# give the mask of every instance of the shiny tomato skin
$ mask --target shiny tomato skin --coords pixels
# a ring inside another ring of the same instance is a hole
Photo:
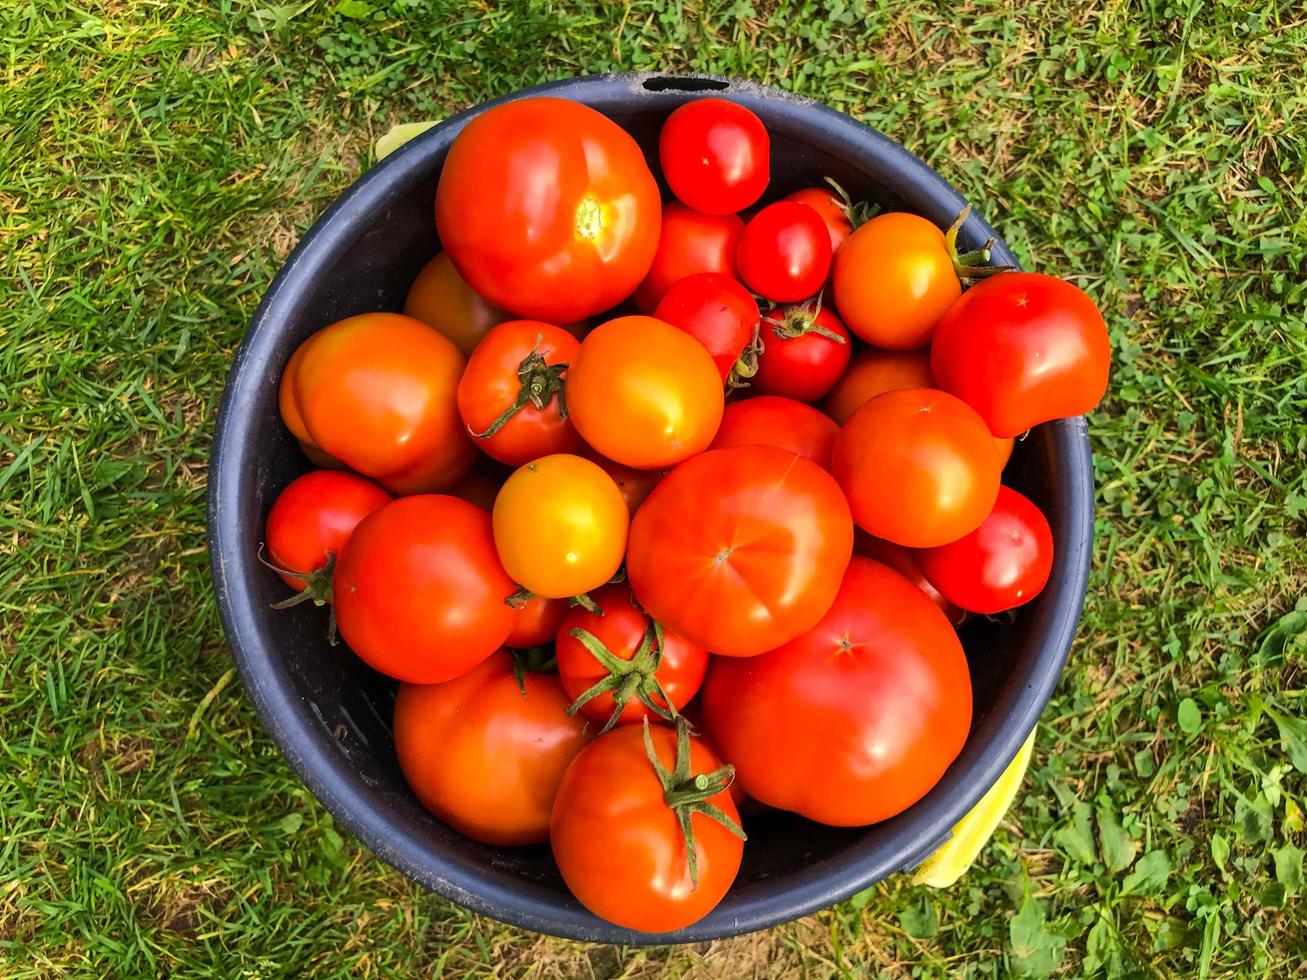
[[[553,804],[567,767],[586,744],[582,720],[566,716],[567,700],[556,677],[528,672],[518,682],[510,653],[500,650],[465,674],[444,683],[428,685],[402,684],[395,700],[394,745],[405,778],[424,807],[465,836],[489,845],[516,846],[548,840]]]
[[[633,519],[627,553],[627,577],[639,602],[652,616],[689,641],[720,655],[749,657],[773,648],[810,628],[825,613],[835,595],[852,550],[852,526],[848,505],[832,476],[815,463],[786,450],[765,446],[744,446],[706,452],[674,468],[653,491]]]
[[[893,350],[914,350],[928,345],[939,321],[961,293],[961,285],[943,232],[927,219],[905,212],[890,212],[876,216],[857,228],[841,248],[834,265],[834,302],[847,325],[860,338],[875,347]]]
[[[776,307],[764,313],[760,332],[763,348],[758,358],[758,368],[751,383],[758,392],[809,402],[820,400],[838,383],[850,360],[852,347],[849,332],[829,307],[819,307],[813,315],[799,314],[801,320],[811,319],[815,329],[797,328],[804,331],[795,335],[786,325],[795,321],[796,315],[784,308]]]
[[[664,469],[707,448],[717,430],[725,402],[721,377],[706,348],[685,332],[652,317],[628,316],[604,322],[588,334],[568,370],[565,385],[566,402],[573,425],[591,447],[608,458],[638,469]]]
[[[691,883],[684,836],[673,810],[665,804],[663,788],[646,754],[641,725],[623,725],[594,740],[572,761],[555,800],[550,839],[556,863],[571,893],[591,912],[615,925],[646,932],[667,932],[693,924],[717,906],[737,877],[744,843],[715,820],[699,812],[691,815],[697,860],[697,888]],[[650,733],[659,760],[669,771],[675,767],[676,733],[664,726],[652,726]],[[712,773],[722,764],[702,740],[691,738],[691,773]],[[738,824],[738,811],[728,791],[722,791],[708,800]]]
[[[719,449],[750,445],[766,445],[788,450],[813,461],[828,471],[834,444],[840,427],[830,418],[811,406],[790,398],[770,395],[763,395],[728,404],[716,437],[710,448]]]
[[[518,608],[513,628],[503,645],[512,649],[526,649],[554,642],[559,626],[568,612],[569,604],[567,599],[550,599],[533,595]]]
[[[998,274],[972,287],[950,308],[940,324],[931,353],[933,369],[940,387],[962,398],[980,414],[996,437],[1013,437],[1042,422],[1083,414],[1097,406],[1107,388],[1111,355],[1107,325],[1093,300],[1071,283],[1039,273],[1013,272]]]
[[[927,578],[945,597],[963,609],[982,614],[995,614],[1027,603],[1040,593],[1048,581],[1053,561],[1053,537],[1048,521],[1036,505],[1023,495],[1007,487],[1001,487],[994,508],[977,529],[959,540],[920,552],[921,567]]]
[[[932,547],[956,540],[977,528],[992,508],[998,493],[1001,465],[995,443],[979,416],[960,400],[944,392],[925,389],[902,389],[882,394],[863,404],[842,427],[832,455],[832,472],[847,495],[855,522],[870,534],[909,547]]]
[[[338,557],[356,526],[369,514],[392,499],[391,495],[375,483],[355,474],[332,470],[317,470],[300,476],[281,491],[270,510],[266,524],[266,541],[269,559],[287,585],[300,592],[310,585],[305,578],[288,573],[292,571],[314,572],[323,568],[332,556]]]
[[[511,320],[491,327],[468,360],[457,390],[457,402],[461,418],[478,448],[502,463],[516,467],[547,454],[580,452],[584,443],[560,408],[561,382],[545,366],[534,369],[535,379],[547,381],[542,398],[546,403],[542,409],[529,402],[509,418],[494,435],[483,436],[506,410],[513,406],[524,387],[518,369],[533,353],[543,356],[546,366],[566,366],[579,350],[579,340],[560,327],[534,320]]]
[[[854,555],[876,561],[893,569],[902,575],[936,604],[955,628],[965,624],[970,614],[944,597],[926,577],[921,565],[922,551],[908,548],[872,536],[857,528],[854,541]]]
[[[463,674],[495,652],[510,634],[517,614],[505,601],[517,590],[496,555],[489,514],[469,502],[447,495],[417,495],[390,502],[363,519],[351,536],[337,564],[333,592],[339,631],[352,650],[373,668],[395,679],[418,684],[440,683]]]
[[[694,274],[709,272],[735,277],[737,247],[744,230],[744,223],[736,214],[708,215],[672,202],[664,208],[656,250],[647,274],[634,295],[635,304],[643,313],[652,314],[668,289],[679,280]]]
[[[470,356],[480,340],[492,326],[514,318],[512,314],[489,303],[472,289],[457,271],[447,253],[442,251],[425,265],[412,284],[405,299],[404,314],[428,324],[452,341],[466,358]]]
[[[884,392],[904,388],[935,388],[928,351],[898,351],[862,350],[853,355],[847,369],[823,402],[823,410],[841,425],[865,402]]]
[[[659,157],[663,175],[673,193],[685,205],[707,214],[731,214],[748,208],[759,199],[767,187],[770,171],[770,140],[766,127],[757,115],[745,107],[724,99],[708,97],[692,100],[675,109],[664,122],[659,139]]]
[[[655,318],[671,324],[691,335],[707,348],[724,382],[728,379],[740,360],[742,353],[753,341],[759,322],[759,309],[751,294],[735,279],[719,273],[699,273],[680,280],[669,288],[655,310]]]
[[[830,271],[832,258],[829,232],[820,215],[807,204],[785,200],[765,207],[750,219],[740,240],[737,252],[737,263],[741,279],[755,292],[774,303],[798,302],[813,297],[820,290]]]
[[[703,714],[709,737],[733,766],[747,793],[764,804],[796,812],[815,821],[838,826],[862,826],[891,818],[919,800],[936,784],[966,742],[972,711],[972,695],[966,658],[956,634],[939,609],[899,573],[878,563],[855,556],[849,564],[836,599],[818,625],[783,646],[753,659],[714,659],[703,693]]]
[[[832,254],[834,255],[853,231],[852,225],[845,210],[844,201],[830,188],[812,187],[802,189],[787,195],[785,199],[807,205],[816,211],[826,226],[830,237]]]
[[[455,394],[465,361],[454,344],[435,329],[413,318],[393,313],[369,313],[341,320],[313,334],[293,353],[281,380],[279,403],[283,419],[297,439],[379,482],[394,494],[426,493],[447,488],[460,480],[475,460],[475,450],[459,419]]]
[[[656,247],[661,207],[657,185],[636,142],[611,119],[580,103],[548,97],[532,97],[496,105],[470,120],[451,146],[437,184],[435,216],[439,237],[455,266],[474,290],[490,302],[525,318],[565,324],[605,310],[627,298],[647,273]]]

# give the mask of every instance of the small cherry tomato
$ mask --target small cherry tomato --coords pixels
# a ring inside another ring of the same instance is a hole
[[[554,642],[559,626],[568,612],[569,604],[567,599],[549,599],[539,596],[532,596],[518,603],[517,614],[512,630],[503,645],[515,649],[526,649]]]
[[[491,304],[476,293],[461,276],[446,253],[440,251],[418,274],[408,292],[403,312],[433,327],[453,342],[465,357],[469,356],[486,332],[496,324],[513,319],[513,315]]]
[[[584,444],[567,418],[562,398],[563,377],[580,344],[575,337],[558,327],[534,320],[513,320],[491,327],[470,358],[457,388],[458,409],[468,432],[484,452],[507,465],[518,466],[537,458],[556,453],[579,452]]]
[[[659,157],[664,177],[672,191],[684,204],[704,213],[722,215],[741,211],[755,203],[765,190],[769,179],[770,139],[762,120],[744,106],[719,98],[701,98],[683,104],[671,113],[663,124],[659,139]]]
[[[898,351],[862,350],[852,356],[849,366],[823,403],[823,410],[841,425],[865,402],[882,393],[903,388],[935,388],[928,351]]]
[[[811,406],[790,398],[767,395],[727,404],[716,438],[710,448],[719,449],[748,445],[766,445],[788,450],[809,459],[828,471],[835,440],[839,433],[839,426],[830,418]]]
[[[853,227],[848,215],[848,203],[830,188],[813,187],[799,190],[786,196],[785,200],[801,203],[813,208],[821,218],[828,231],[831,243],[832,255],[837,251],[853,231]]]
[[[647,275],[634,295],[635,304],[643,312],[652,314],[668,289],[682,278],[699,273],[712,272],[735,277],[737,248],[744,229],[742,220],[734,214],[708,215],[672,202],[664,208],[657,248]]]
[[[539,458],[513,472],[500,490],[493,509],[494,541],[505,570],[524,589],[537,596],[560,598],[586,593],[608,582],[620,567],[626,547],[629,513],[621,493],[611,478],[596,464],[579,456],[560,454]]]
[[[973,532],[948,544],[920,552],[921,567],[929,581],[949,600],[962,608],[978,613],[993,614],[1025,604],[1042,591],[1051,572],[1053,553],[1052,533],[1046,518],[1036,505],[1015,490],[1001,486],[993,510]]]
[[[768,206],[756,214],[746,225],[737,250],[737,262],[741,278],[752,290],[775,303],[797,302],[811,298],[819,291],[831,269],[831,247],[829,233],[820,215],[808,205],[792,201],[782,201]]]
[[[673,325],[694,337],[708,350],[724,381],[734,386],[753,375],[757,366],[756,338],[759,324],[759,309],[751,294],[735,279],[719,273],[699,273],[680,280],[668,289],[656,308],[655,317]]]
[[[827,394],[839,380],[850,360],[851,346],[849,332],[831,309],[821,306],[819,301],[798,306],[772,308],[764,314],[760,333],[762,347],[752,385],[760,392],[810,402],[818,400]]]
[[[961,626],[969,617],[969,613],[954,604],[942,595],[926,577],[921,567],[920,556],[923,552],[898,545],[870,535],[860,529],[856,529],[854,541],[854,554],[877,561],[899,572],[937,605],[955,628]]]

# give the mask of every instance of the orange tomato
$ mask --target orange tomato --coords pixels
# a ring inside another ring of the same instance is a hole
[[[855,354],[846,371],[824,402],[823,410],[841,425],[866,401],[882,393],[903,388],[933,388],[929,351],[899,351],[865,350]]]
[[[454,343],[465,356],[469,356],[485,333],[498,323],[513,319],[511,314],[495,306],[476,293],[460,275],[447,254],[442,251],[427,263],[416,277],[407,294],[403,312],[432,326]]]

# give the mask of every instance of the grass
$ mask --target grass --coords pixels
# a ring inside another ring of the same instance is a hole
[[[1303,861],[1307,760],[1304,628],[1307,624],[1307,331],[1304,326],[1307,10],[1284,0],[849,2],[420,3],[415,0],[340,1],[199,0],[13,0],[0,9],[0,757],[0,972],[7,976],[833,976],[1289,976],[1307,959]],[[1111,396],[1091,422],[1099,489],[1095,570],[1078,644],[1041,727],[1025,791],[971,874],[945,893],[894,880],[800,923],[712,946],[640,951],[580,945],[523,934],[424,894],[338,832],[270,745],[233,676],[210,594],[202,522],[208,437],[227,367],[258,299],[299,234],[368,163],[371,143],[393,123],[434,117],[543,79],[626,67],[735,73],[819,98],[885,131],[949,176],[1033,266],[1076,278],[1106,309],[1117,353]]]

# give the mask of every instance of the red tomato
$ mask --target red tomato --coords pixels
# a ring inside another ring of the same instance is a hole
[[[568,612],[569,604],[567,599],[553,599],[533,595],[519,605],[513,627],[504,645],[516,649],[525,649],[553,642],[557,634],[559,626]]]
[[[733,278],[719,273],[699,273],[680,280],[666,292],[656,308],[655,317],[681,329],[701,342],[709,352],[723,380],[733,385],[752,376],[756,370],[757,354],[754,345],[759,323],[759,309],[751,294]]]
[[[514,318],[511,314],[494,306],[475,293],[457,271],[446,252],[440,252],[421,270],[409,289],[402,312],[433,327],[453,342],[465,357],[470,356],[479,341],[492,326]]]
[[[395,500],[372,513],[357,526],[338,561],[333,592],[339,630],[351,649],[375,669],[398,680],[422,684],[442,682],[457,677],[484,660],[503,644],[513,628],[517,613],[505,602],[517,589],[504,570],[495,551],[490,514],[466,501],[445,495],[420,495]]]
[[[969,613],[955,605],[942,595],[926,577],[921,567],[920,556],[923,552],[905,547],[872,536],[857,528],[854,540],[854,554],[877,561],[899,572],[936,604],[955,627],[961,626],[969,617]]]
[[[657,185],[636,142],[612,120],[583,104],[557,98],[533,97],[499,104],[470,120],[451,146],[437,185],[435,213],[438,235],[455,266],[475,291],[492,303],[526,318],[565,323],[591,316],[624,300],[647,274],[656,246],[661,206]]]
[[[579,452],[584,443],[568,420],[562,401],[563,376],[580,345],[576,338],[561,328],[540,321],[516,320],[499,324],[489,330],[468,361],[457,390],[458,409],[468,432],[484,452],[507,465],[519,466],[543,455]]]
[[[831,247],[829,233],[820,215],[808,205],[792,201],[781,201],[766,207],[749,221],[739,242],[737,260],[741,278],[753,290],[767,299],[778,303],[797,302],[814,296],[820,289],[831,269]]]
[[[848,368],[827,397],[823,405],[824,411],[842,425],[863,403],[884,392],[904,388],[935,388],[928,351],[898,351],[864,350],[853,355]]]
[[[292,433],[309,450],[317,450],[378,481],[395,494],[422,493],[451,487],[469,470],[476,453],[458,415],[455,394],[465,360],[451,341],[426,324],[396,313],[369,313],[339,321],[310,336],[293,352],[282,378],[279,395],[281,416]]]
[[[692,643],[724,656],[753,656],[784,643],[808,629],[824,614],[834,597],[852,549],[852,527],[847,502],[832,477],[812,461],[775,447],[748,446],[709,451],[684,462],[663,479],[633,518],[628,542],[627,571],[634,594],[650,615]]]
[[[603,735],[581,751],[566,772],[555,802],[551,827],[551,843],[557,866],[573,895],[595,915],[623,927],[648,932],[663,932],[682,928],[702,918],[722,900],[738,873],[744,845],[738,813],[727,789],[733,775],[701,741],[688,735],[688,728],[640,727],[627,725]],[[682,820],[690,827],[688,840]]]
[[[1050,576],[1053,556],[1053,541],[1050,526],[1038,507],[1021,494],[1007,487],[1001,487],[994,508],[977,529],[959,540],[920,552],[921,566],[927,578],[949,600],[962,608],[978,613],[993,614],[1025,604],[1041,592]]]
[[[816,211],[826,226],[830,237],[832,254],[836,252],[853,231],[853,227],[848,215],[848,204],[832,189],[821,187],[813,187],[799,190],[786,196],[785,200],[792,201],[807,205]]]
[[[998,492],[1001,467],[995,443],[977,414],[961,401],[939,390],[902,389],[877,396],[860,407],[843,427],[833,450],[832,471],[848,498],[855,522],[870,534],[909,547],[930,547],[956,540],[977,528],[992,508]]]
[[[664,123],[659,137],[659,157],[664,177],[672,191],[684,204],[704,213],[722,215],[740,211],[754,204],[765,190],[769,179],[770,139],[762,120],[748,108],[723,99],[708,97],[687,102],[672,112]]]
[[[710,739],[734,765],[747,793],[764,804],[796,812],[815,821],[840,826],[860,826],[888,819],[920,800],[938,781],[966,742],[972,711],[972,696],[966,659],[957,636],[939,609],[903,576],[881,564],[855,556],[849,564],[835,602],[816,626],[782,647],[755,658],[739,660],[715,658],[703,691],[703,713]]]
[[[291,482],[278,496],[269,513],[266,528],[266,539],[270,561],[285,583],[319,605],[331,599],[332,566],[355,528],[367,515],[392,499],[390,494],[373,482],[351,473],[318,469]]]
[[[640,470],[608,459],[587,446],[583,455],[598,465],[611,477],[621,493],[632,516],[664,475],[663,471]]]
[[[784,308],[773,308],[763,316],[761,333],[762,349],[753,383],[758,391],[804,401],[815,401],[826,395],[839,380],[850,360],[851,345],[848,331],[831,310],[818,303]]]
[[[577,606],[568,611],[557,632],[556,653],[560,680],[575,710],[609,726],[637,722],[650,715],[669,718],[668,701],[677,710],[697,694],[708,665],[708,653],[664,629],[660,645],[653,621],[634,601],[627,584],[605,586],[590,596],[599,613]]]
[[[829,470],[832,450],[840,428],[834,421],[813,407],[789,398],[764,395],[727,405],[716,437],[710,448],[719,449],[749,445],[766,445],[788,450],[813,461],[824,469]]]
[[[712,272],[735,277],[737,248],[744,229],[742,220],[734,214],[707,215],[672,202],[664,208],[657,248],[646,277],[633,297],[641,312],[653,313],[667,290],[682,278],[699,273]]]
[[[1014,272],[997,275],[971,288],[949,309],[940,324],[931,353],[933,370],[941,388],[962,398],[977,411],[997,437],[1017,436],[1040,422],[1087,413],[1100,402],[1108,382],[1111,352],[1106,323],[1093,301],[1082,291],[1065,281],[1037,273]]]
[[[500,650],[465,674],[445,683],[429,685],[402,684],[395,701],[394,742],[401,769],[420,802],[436,816],[466,836],[486,844],[505,846],[542,842],[548,838],[553,805],[567,767],[586,744],[582,722],[566,715],[567,700],[556,677],[533,673],[515,674],[512,655]]]

